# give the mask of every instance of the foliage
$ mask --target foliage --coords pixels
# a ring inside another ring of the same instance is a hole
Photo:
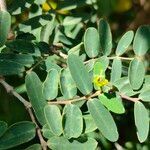
[[[150,25],[142,25],[135,31],[129,30],[120,37],[116,39],[111,31],[111,27],[108,21],[101,17],[107,18],[113,12],[124,12],[129,10],[132,6],[132,2],[128,0],[124,10],[119,10],[119,6],[121,2],[107,0],[104,2],[100,0],[60,0],[56,1],[52,0],[31,0],[17,1],[13,0],[8,2],[8,11],[4,10],[0,10],[0,82],[4,87],[9,94],[9,92],[21,101],[25,106],[32,120],[28,121],[24,118],[19,122],[8,126],[6,122],[0,118],[0,150],[19,147],[20,145],[28,142],[27,146],[25,146],[26,150],[39,150],[48,148],[54,150],[74,150],[79,149],[93,150],[101,148],[104,149],[113,149],[117,144],[126,149],[144,147],[148,148],[149,119],[150,86],[149,63],[150,35]],[[132,120],[130,124],[134,129],[132,134],[137,134],[136,139],[134,135],[127,139],[122,139],[122,135],[128,116]],[[17,85],[14,84],[15,90],[9,84],[11,78],[12,82],[19,78]],[[7,38],[11,32],[15,35],[11,38]],[[39,140],[35,140],[36,132]],[[87,8],[91,12],[86,12]]]

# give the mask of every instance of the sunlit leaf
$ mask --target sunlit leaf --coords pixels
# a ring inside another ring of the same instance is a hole
[[[70,54],[68,58],[68,64],[70,72],[74,81],[75,81],[76,85],[81,92],[82,94],[87,95],[91,92],[93,88],[92,86],[92,82],[90,78],[89,74],[86,69],[83,63],[79,57],[73,54]]]
[[[91,27],[89,28],[85,31],[84,38],[84,44],[85,50],[87,54],[90,58],[96,57],[98,55],[100,48],[100,41],[98,32],[95,28]]]
[[[73,140],[73,142],[69,142],[66,138],[62,137],[55,137],[51,138],[49,141],[48,139],[48,144],[47,142],[49,148],[51,148],[53,150],[61,150],[59,149],[64,150],[85,150],[83,149],[88,150],[95,150],[97,146],[97,143],[95,139],[90,138],[86,139],[88,140],[84,142],[80,142],[76,140]]]
[[[35,112],[35,114],[39,122],[43,125],[47,124],[46,123],[45,117],[44,114],[44,107],[45,107],[47,103],[43,95],[42,90],[42,84],[40,80],[36,74],[37,73],[31,72],[28,74],[27,75],[25,81],[26,85],[27,93],[30,100],[33,108]]]
[[[75,138],[79,137],[81,135],[83,128],[83,122],[82,113],[80,109],[79,110],[78,106],[71,104],[69,104],[65,106],[63,112],[63,120],[64,132],[64,136],[68,138],[69,139],[74,137]]]
[[[88,108],[91,115],[96,125],[100,131],[103,135],[104,137],[113,142],[118,140],[118,135],[119,137],[116,125],[113,119],[113,118],[109,112],[101,103],[98,99],[92,99],[90,100],[89,100],[87,104],[88,104]]]
[[[135,124],[137,128],[137,134],[138,138],[141,143],[145,141],[147,139],[149,131],[149,117],[148,112],[144,105],[140,102],[135,102],[134,106],[134,110]]]
[[[58,136],[61,135],[62,131],[62,119],[60,109],[59,110],[58,106],[54,105],[47,105],[44,109],[45,116],[46,120],[48,126],[52,132],[54,134]]]

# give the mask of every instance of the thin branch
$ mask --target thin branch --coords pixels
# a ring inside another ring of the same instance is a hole
[[[53,104],[51,105],[56,104],[62,104],[62,105],[74,103],[79,101],[86,100],[90,100],[88,99],[93,98],[101,94],[101,91],[96,91],[95,93],[88,96],[85,96],[78,98],[66,100],[57,101],[51,102],[53,101],[49,102],[47,103],[49,104]]]
[[[116,58],[123,60],[130,60],[128,61],[135,59],[133,58],[123,57],[115,56],[113,57],[108,57],[108,59],[112,60]]]
[[[123,99],[128,100],[134,102],[136,102],[140,100],[139,98],[133,98],[125,95],[121,93],[120,94],[120,95]]]
[[[27,110],[33,123],[35,123],[38,137],[39,137],[40,142],[43,149],[43,150],[47,150],[47,144],[43,138],[41,131],[41,130],[37,124],[34,116],[32,112],[31,108],[28,108]]]
[[[25,107],[28,112],[33,123],[35,123],[38,137],[39,137],[40,142],[43,149],[43,150],[47,150],[47,145],[44,139],[43,138],[41,131],[37,123],[32,111],[30,102],[26,101],[23,97],[16,92],[13,87],[8,84],[4,79],[0,77],[0,82],[6,90],[7,92],[8,93],[9,93],[15,96],[19,101],[23,103]]]
[[[30,72],[42,63],[46,58],[45,57],[40,60],[28,70],[27,69],[26,73]]]
[[[12,86],[10,86],[7,82],[6,83],[4,79],[0,78],[0,82],[6,90],[8,94],[9,93],[13,95],[21,102],[22,102],[27,109],[31,107],[31,106],[30,102],[27,101],[14,90]]]
[[[7,11],[6,5],[6,1],[4,0],[0,0],[0,10],[3,11]]]
[[[124,150],[124,149],[119,143],[115,142],[114,144],[116,148],[116,150]]]
[[[101,93],[101,91],[96,91],[96,92],[88,96],[84,96],[79,98],[76,98],[67,100],[53,101],[48,102],[48,104],[55,105],[55,104],[59,104],[63,105],[70,104],[80,101],[84,100],[88,100],[95,97],[99,96]],[[139,98],[133,98],[120,93],[120,95],[122,99],[134,102],[136,102],[140,100]]]

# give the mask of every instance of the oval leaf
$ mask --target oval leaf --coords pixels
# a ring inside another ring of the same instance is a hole
[[[108,55],[111,53],[112,45],[112,36],[109,24],[103,19],[101,19],[99,23],[99,31],[100,39],[100,43],[102,50],[103,54],[107,56]]]
[[[27,93],[30,100],[33,108],[35,112],[35,114],[39,122],[43,125],[47,124],[46,123],[45,117],[44,114],[44,108],[46,105],[47,104],[45,99],[44,98],[42,91],[42,84],[40,80],[36,74],[37,73],[32,72],[28,74],[27,75],[25,81],[26,85]]]
[[[7,39],[11,24],[11,18],[10,14],[6,11],[0,11],[0,47],[4,45]]]
[[[0,149],[8,149],[16,146],[27,142],[34,138],[35,136],[36,131],[36,127],[34,123],[27,121],[22,121],[24,122],[19,122],[15,124],[14,124],[8,128],[8,129],[0,139]]]
[[[111,82],[113,83],[117,80],[121,78],[122,70],[122,63],[120,59],[116,58],[113,60],[111,74]]]
[[[133,31],[129,31],[125,33],[121,38],[118,43],[116,51],[116,55],[119,56],[123,54],[127,49],[131,43],[133,39],[134,34]]]
[[[76,85],[73,79],[72,78],[72,77],[68,68],[65,68],[67,69],[63,69],[61,72],[60,79],[60,86],[61,92],[63,95],[65,99],[70,99],[74,97],[77,93],[77,90]]]
[[[55,99],[57,97],[58,91],[59,76],[58,71],[54,69],[53,69],[49,71],[47,75],[46,79],[43,84],[43,94],[45,98],[45,99],[50,100]]]
[[[42,134],[46,139],[50,139],[50,138],[55,136],[50,129],[46,123],[42,128]]]
[[[98,99],[91,99],[93,100],[89,100],[87,104],[88,106],[89,111],[98,128],[103,135],[104,137],[113,142],[118,140],[118,133],[116,125],[113,119],[113,118],[109,112],[101,103]]]
[[[85,32],[84,37],[84,44],[85,50],[87,54],[90,58],[96,57],[98,55],[100,47],[100,43],[99,36],[97,29],[96,29],[92,27],[88,28]]]
[[[132,88],[136,90],[140,88],[143,82],[145,74],[145,70],[144,63],[141,61],[135,58],[136,59],[133,59],[130,63],[128,75],[129,77],[129,81],[132,87]]]
[[[78,106],[71,104],[67,105],[66,105],[63,111],[63,120],[64,132],[64,136],[68,138],[69,139],[74,137],[75,138],[79,137],[81,135],[83,128],[83,122],[82,113],[80,109],[79,110]]]
[[[50,129],[54,134],[58,136],[61,135],[62,131],[62,118],[60,110],[58,107],[59,106],[53,105],[49,105],[45,107],[44,110],[46,121]]]
[[[85,125],[85,129],[84,133],[89,133],[97,129],[97,127],[91,115],[89,114],[87,115],[85,115],[83,116]]]
[[[90,80],[90,76],[88,72],[85,68],[84,64],[83,63],[78,56],[74,55],[75,54],[70,54],[68,57],[68,64],[70,72],[74,81],[75,81],[76,85],[82,94],[87,95],[91,93],[93,88],[91,78]]]
[[[139,27],[137,31],[136,32],[135,37],[133,43],[133,49],[135,53],[135,54],[141,56],[139,55],[144,55],[150,47],[150,27],[149,25],[145,26],[147,25]]]
[[[88,137],[87,141],[83,142],[84,141],[80,142],[79,142],[75,140],[72,141],[74,142],[69,142],[66,138],[62,137],[55,137],[51,138],[49,141],[48,139],[48,144],[47,142],[49,148],[51,148],[53,150],[61,150],[59,149],[64,150],[95,150],[97,146],[97,141],[95,139],[89,138]]]
[[[4,134],[7,129],[8,126],[6,122],[2,121],[0,121],[0,137]]]
[[[99,58],[98,58],[96,62],[99,62],[101,64],[104,71],[106,70],[109,64],[109,60],[107,56],[103,56]]]
[[[116,97],[104,94],[101,94],[99,97],[100,100],[103,105],[109,110],[115,113],[120,114],[124,113],[125,111],[125,110],[120,97]]]
[[[136,102],[134,105],[134,112],[135,124],[137,128],[137,134],[138,138],[141,143],[145,141],[147,139],[149,131],[149,117],[148,112],[145,107],[141,102]]]
[[[146,90],[140,93],[139,97],[142,101],[149,102],[150,102],[150,89]]]

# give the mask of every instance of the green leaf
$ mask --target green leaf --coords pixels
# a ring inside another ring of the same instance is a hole
[[[57,9],[60,10],[70,10],[75,9],[79,7],[82,7],[88,4],[86,4],[87,2],[87,0],[73,0],[71,1],[60,1],[58,6]]]
[[[99,35],[97,29],[96,29],[92,27],[88,28],[85,32],[84,37],[84,44],[85,50],[87,54],[90,58],[96,57],[98,55],[100,48],[100,42]]]
[[[74,81],[75,81],[76,85],[82,94],[87,95],[91,93],[93,88],[91,78],[90,80],[90,76],[83,63],[79,57],[73,54],[70,54],[68,57],[68,64],[70,72]]]
[[[5,60],[0,60],[0,75],[16,75],[20,74],[25,70],[24,66],[16,62],[9,61]]]
[[[57,70],[53,69],[49,71],[47,75],[46,79],[43,84],[43,94],[45,98],[45,99],[50,100],[55,99],[57,97],[58,93],[58,88],[59,78],[59,74]]]
[[[88,104],[88,109],[94,121],[98,128],[105,138],[106,138],[110,141],[114,142],[118,140],[118,133],[117,128],[115,122],[113,118],[109,112],[101,103],[98,99],[92,99],[88,101],[87,106]]]
[[[62,134],[63,130],[62,132],[62,118],[60,110],[58,107],[59,106],[53,105],[48,105],[46,106],[45,106],[44,110],[46,121],[49,127],[53,134],[58,136]]]
[[[0,11],[0,47],[2,47],[5,43],[7,39],[11,24],[11,18],[10,14],[6,11]]]
[[[73,79],[72,78],[72,77],[68,68],[65,68],[67,69],[63,69],[61,72],[60,79],[60,86],[61,92],[63,95],[65,99],[70,99],[74,97],[77,93],[77,90],[76,85]]]
[[[112,37],[110,27],[108,23],[103,19],[101,19],[99,23],[99,29],[100,41],[101,47],[103,54],[107,56],[111,53],[112,45]]]
[[[4,53],[0,53],[0,62],[5,61],[12,63],[19,63],[17,64],[21,66],[31,67],[32,64],[34,64],[34,60],[32,56],[27,54],[12,54]]]
[[[130,96],[136,95],[138,92],[137,91],[133,91],[133,90],[129,82],[129,81],[128,77],[123,77],[119,79],[114,82],[113,85],[118,88],[119,92],[120,92],[125,95]]]
[[[140,93],[139,97],[142,101],[149,102],[150,102],[150,89],[146,90]]]
[[[14,124],[8,128],[8,129],[0,139],[0,150],[3,150],[11,148],[21,144],[25,143],[29,141],[35,137],[36,129],[36,127],[34,123],[27,121],[22,121],[24,122],[19,122],[15,124]]]
[[[31,72],[30,73],[26,75],[25,81],[26,85],[27,93],[30,100],[33,108],[35,112],[35,114],[38,120],[41,124],[41,125],[45,125],[46,123],[45,117],[44,114],[44,107],[45,107],[47,103],[42,93],[42,84],[40,80],[36,74],[37,73]]]
[[[103,69],[103,71],[107,71],[106,70],[109,64],[109,60],[107,56],[103,56],[99,58],[98,58],[96,62],[99,62],[101,65]]]
[[[86,64],[85,66],[88,72],[90,73],[90,71],[92,71],[95,63],[95,59],[90,59]]]
[[[43,41],[47,43],[49,43],[50,37],[51,36],[56,24],[55,23],[55,15],[52,15],[52,20],[50,21],[49,22],[47,25],[42,28],[41,33],[41,38],[40,36],[41,40],[42,41]]]
[[[77,140],[73,140],[73,142],[69,142],[66,138],[62,137],[55,137],[51,138],[49,141],[48,139],[48,144],[47,142],[49,148],[51,148],[53,150],[61,150],[59,149],[64,150],[95,150],[97,146],[97,141],[95,139],[89,138],[88,137],[87,141],[83,142],[78,142]]]
[[[145,74],[145,70],[144,63],[142,61],[135,58],[136,59],[133,59],[130,63],[128,75],[130,84],[131,84],[132,88],[136,90],[140,88],[143,83],[144,78]]]
[[[63,120],[64,132],[64,136],[68,138],[68,139],[72,138],[76,138],[80,136],[82,132],[83,128],[83,122],[82,113],[80,109],[79,110],[78,106],[71,104],[69,104],[65,106],[63,112]]]
[[[50,139],[50,138],[55,136],[50,129],[46,123],[42,128],[42,134],[45,138]]]
[[[118,58],[116,58],[113,60],[111,73],[111,77],[110,81],[113,83],[117,80],[121,78],[122,70],[122,63],[120,59]]]
[[[7,129],[8,126],[6,122],[2,121],[0,121],[0,137],[4,134]]]
[[[81,16],[76,17],[74,16],[66,16],[63,21],[63,26],[77,25],[78,24],[81,22],[82,18]]]
[[[101,76],[105,77],[105,70],[103,68],[103,64],[102,64],[98,61],[94,64],[94,68],[93,72],[94,76]]]
[[[141,143],[145,141],[147,139],[149,131],[149,117],[148,112],[144,105],[140,102],[136,102],[134,105],[134,110],[135,124],[137,128],[137,134],[138,138]]]
[[[124,52],[125,54],[125,52],[130,45],[133,39],[134,34],[133,31],[129,31],[125,33],[121,38],[118,43],[116,51],[116,55],[119,56],[123,54]]]
[[[23,53],[34,53],[35,51],[35,45],[29,41],[20,39],[15,40],[11,41],[10,41],[6,43],[6,45],[11,51],[15,51]]]
[[[147,51],[150,47],[150,27],[148,24],[147,26],[145,25],[140,27],[139,27],[137,31],[136,32],[135,37],[133,43],[133,49],[135,53],[135,54],[140,56],[146,54]]]
[[[44,71],[45,69],[48,73],[51,69],[56,69],[59,73],[61,70],[61,68],[56,64],[57,62],[56,61],[58,58],[58,56],[55,55],[47,57],[47,59],[45,60],[45,64]]]
[[[83,42],[82,42],[72,48],[68,51],[68,55],[69,54],[73,53],[71,54],[77,54],[78,56],[83,45]]]
[[[88,133],[92,132],[97,129],[97,127],[91,115],[89,113],[88,115],[84,115],[83,117],[85,125],[85,129],[84,133]]]
[[[124,113],[125,111],[124,106],[123,106],[121,98],[118,96],[114,97],[114,95],[103,94],[102,93],[99,97],[101,103],[109,110],[115,113],[120,114]]]
[[[26,150],[42,150],[42,148],[40,144],[34,144],[25,149]]]

